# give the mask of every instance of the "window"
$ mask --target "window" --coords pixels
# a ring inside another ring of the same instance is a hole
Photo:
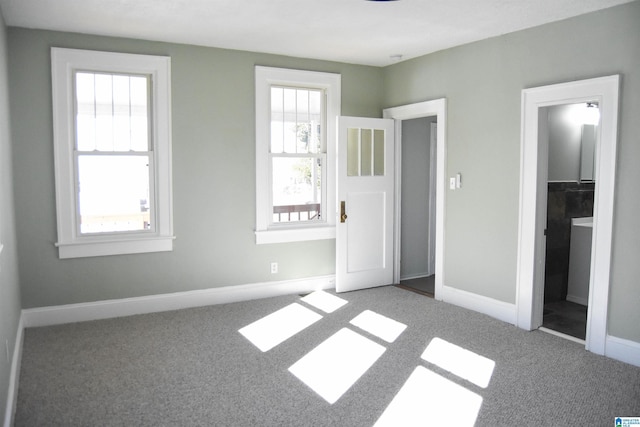
[[[257,244],[335,238],[335,152],[336,119],[340,113],[340,75],[334,74],[263,67],[256,67],[256,202],[256,240]]]
[[[56,193],[59,258],[69,258],[172,250],[170,114],[170,58],[164,57],[52,48],[52,72]]]

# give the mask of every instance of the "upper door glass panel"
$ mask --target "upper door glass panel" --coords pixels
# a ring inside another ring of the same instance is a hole
[[[347,131],[347,176],[384,176],[385,170],[385,160],[384,156],[385,138],[385,131],[381,129],[372,129],[350,128]]]

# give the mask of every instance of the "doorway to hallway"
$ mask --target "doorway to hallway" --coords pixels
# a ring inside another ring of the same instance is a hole
[[[429,226],[432,230],[432,250],[428,256],[432,262],[432,271],[426,274],[433,277],[433,297],[437,300],[443,300],[442,292],[444,280],[444,222],[445,188],[446,138],[446,98],[434,100],[385,109],[383,113],[384,118],[396,119],[396,151],[395,155],[396,171],[396,181],[395,192],[396,196],[394,246],[394,283],[398,285],[401,281],[402,243],[402,228],[407,228],[403,224],[402,190],[404,186],[402,168],[402,160],[403,122],[415,119],[433,117],[439,126],[433,128],[434,136],[431,140],[435,143],[428,149],[434,151],[430,159],[432,166],[423,161],[421,168],[429,169],[431,185],[435,187],[432,191],[431,223]],[[423,187],[427,187],[427,183],[422,183]]]
[[[434,297],[435,253],[435,214],[436,170],[437,116],[430,116],[401,121],[401,190],[400,241],[400,286]]]

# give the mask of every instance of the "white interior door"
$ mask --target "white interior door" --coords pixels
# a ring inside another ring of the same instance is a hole
[[[338,214],[336,244],[336,290],[340,292],[386,285],[393,283],[393,218],[394,196],[394,121],[390,119],[378,119],[351,117],[340,117],[338,125]]]

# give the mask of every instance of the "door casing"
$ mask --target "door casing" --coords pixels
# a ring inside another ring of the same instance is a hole
[[[618,98],[620,79],[618,75],[603,77],[522,90],[520,204],[518,239],[516,310],[516,326],[528,330],[537,329],[542,323],[544,283],[544,253],[540,250],[544,244],[544,224],[540,221],[543,191],[539,191],[541,185],[546,185],[546,176],[540,169],[546,169],[546,160],[541,160],[546,152],[547,146],[541,147],[538,140],[538,122],[539,108],[548,106],[593,101],[598,102],[601,114],[595,175],[594,224],[586,338],[586,349],[595,353],[604,355],[606,350],[607,322],[611,259],[617,142]]]
[[[396,195],[394,213],[394,283],[400,283],[400,250],[401,186],[401,164],[402,142],[401,121],[418,118],[436,116],[438,125],[437,130],[436,163],[436,225],[435,254],[435,287],[434,298],[442,301],[442,292],[444,280],[444,235],[446,156],[446,98],[433,100],[384,109],[382,117],[396,120],[395,131],[396,135],[395,156],[395,191]]]

